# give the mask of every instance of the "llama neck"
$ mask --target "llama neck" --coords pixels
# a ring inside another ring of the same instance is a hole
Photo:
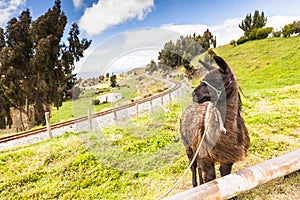
[[[222,101],[217,104],[218,109],[219,109],[222,116],[222,119],[226,127],[226,124],[232,124],[236,119],[236,117],[239,113],[239,97],[237,89],[233,89],[232,93],[230,94],[226,100]],[[230,123],[227,122],[232,122]]]

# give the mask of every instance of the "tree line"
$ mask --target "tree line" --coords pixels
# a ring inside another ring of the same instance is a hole
[[[273,37],[289,37],[294,34],[299,34],[300,32],[300,21],[295,21],[291,23],[285,25],[282,29],[283,30],[276,31],[275,32],[273,27],[263,27],[265,26],[267,22],[267,18],[263,12],[260,13],[257,9],[252,16],[251,13],[246,15],[245,19],[242,20],[241,24],[239,24],[239,28],[240,28],[244,31],[244,35],[241,37],[236,41],[232,40],[231,44],[242,44],[248,41],[253,40],[262,39],[266,38],[272,34]]]
[[[70,96],[76,79],[73,73],[74,67],[74,63],[83,57],[83,53],[91,44],[90,40],[79,38],[80,32],[77,24],[73,23],[70,28],[67,39],[67,44],[62,41],[65,28],[67,24],[67,17],[61,8],[61,0],[55,0],[54,6],[34,21],[32,19],[29,9],[24,11],[16,18],[12,18],[7,24],[6,28],[0,28],[0,128],[3,129],[11,126],[13,122],[11,111],[12,108],[18,110],[20,122],[24,130],[23,115],[29,122],[29,127],[45,123],[44,112],[51,112],[53,104],[58,109],[66,98]]]
[[[151,73],[157,70],[168,71],[175,69],[179,66],[183,66],[186,70],[187,76],[192,75],[195,70],[190,64],[190,61],[196,56],[206,51],[211,47],[215,48],[217,43],[216,39],[211,32],[207,29],[202,35],[196,35],[194,32],[193,36],[188,35],[186,36],[181,36],[175,43],[172,41],[167,42],[159,53],[158,59],[158,63],[152,60],[150,62],[146,67],[145,70]],[[246,15],[246,16],[238,26],[244,31],[244,35],[240,37],[237,41],[233,40],[229,44],[235,45],[239,45],[251,40],[263,39],[268,37],[272,33],[272,37],[289,37],[294,34],[300,34],[300,21],[295,21],[291,23],[284,26],[281,31],[274,31],[272,27],[265,27],[267,22],[267,18],[263,12],[256,10],[253,15],[251,13]]]
[[[191,36],[192,35],[185,36],[181,36],[175,43],[172,41],[167,42],[159,53],[158,59],[159,61],[157,65],[153,60],[146,66],[146,70],[150,72],[154,72],[155,70],[167,68],[174,69],[179,66],[183,65],[185,69],[189,72],[193,71],[194,68],[189,64],[192,58],[204,52],[211,47],[216,47],[217,41],[215,35],[214,37],[208,28],[202,35],[196,35],[195,33]]]

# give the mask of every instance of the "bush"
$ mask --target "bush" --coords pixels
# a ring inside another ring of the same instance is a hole
[[[300,33],[300,21],[295,21],[292,23],[288,24],[283,27],[282,32],[283,36],[285,37],[289,37],[293,34],[295,34]]]
[[[233,39],[230,43],[230,45],[235,46],[237,45],[237,42],[234,40]]]
[[[267,27],[265,28],[261,28],[257,30],[256,35],[256,39],[264,39],[268,37],[270,33],[271,34],[273,30],[273,28],[271,27]]]
[[[100,104],[100,100],[99,99],[95,99],[93,100],[92,101],[92,105],[99,105]]]
[[[257,36],[258,29],[254,29],[250,32],[249,36],[249,40],[253,40],[257,39],[256,34]]]
[[[273,31],[272,35],[273,33],[273,37],[281,37],[281,33],[283,32],[280,31]]]
[[[282,29],[282,33],[284,37],[290,37],[290,36],[293,32],[292,24],[289,24],[285,25]]]
[[[298,34],[296,33],[300,33],[300,21],[295,21],[292,23],[292,27],[293,33]]]
[[[75,86],[72,91],[72,96],[73,100],[74,100],[78,99],[82,91],[81,90],[79,87]]]
[[[248,41],[248,38],[245,36],[240,37],[237,41],[238,46],[240,44],[242,44]]]

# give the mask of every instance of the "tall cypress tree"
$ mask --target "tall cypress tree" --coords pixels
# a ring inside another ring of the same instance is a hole
[[[52,103],[57,107],[61,106],[63,98],[62,96],[63,88],[63,70],[58,61],[60,54],[60,42],[63,35],[64,29],[67,23],[67,18],[61,9],[61,4],[60,0],[56,0],[53,8],[48,10],[45,14],[39,17],[32,25],[32,39],[35,44],[34,48],[35,50],[35,55],[31,61],[31,68],[34,72],[35,76],[33,77],[32,84],[34,107],[34,112],[35,124],[45,124],[44,113],[51,111]]]
[[[22,12],[18,19],[14,18],[9,21],[6,29],[7,29],[5,34],[7,39],[5,47],[5,39],[2,37],[1,41],[2,45],[4,40],[4,46],[1,51],[1,62],[3,79],[2,82],[2,87],[5,87],[5,90],[3,94],[3,98],[5,97],[6,101],[9,102],[10,107],[14,107],[15,109],[19,110],[19,116],[21,128],[24,130],[23,117],[23,113],[26,113],[24,109],[26,102],[26,94],[24,85],[26,81],[26,74],[29,69],[29,60],[32,55],[32,44],[30,38],[29,30],[30,30],[31,19],[29,10],[27,10]]]
[[[5,128],[12,124],[10,108],[12,107],[18,109],[21,117],[24,112],[33,125],[45,124],[44,112],[51,111],[52,106],[60,107],[64,98],[64,92],[68,87],[72,88],[74,81],[74,76],[72,73],[74,69],[74,62],[79,60],[83,56],[83,52],[90,46],[91,42],[86,39],[79,40],[79,30],[77,25],[73,24],[69,33],[68,46],[61,42],[67,22],[67,18],[61,8],[61,0],[55,0],[54,6],[43,15],[39,17],[32,23],[29,10],[23,11],[18,19],[14,18],[9,21],[5,32],[0,27],[0,128]]]
[[[72,74],[72,70],[73,71],[75,67],[74,63],[76,60],[76,62],[80,60],[83,56],[83,52],[90,46],[91,42],[91,40],[84,39],[80,40],[79,37],[80,33],[78,25],[75,23],[73,23],[69,32],[68,39],[68,45],[67,47],[64,43],[61,47],[61,65],[62,65],[64,69],[65,79],[65,84],[66,86],[64,91],[64,95],[67,96],[68,92],[68,91],[72,90],[75,84],[76,78],[76,74]]]
[[[245,19],[244,20],[243,19],[241,24],[239,24],[239,28],[240,28],[244,31],[244,35],[247,37],[249,37],[250,33],[255,29],[262,28],[264,27],[267,21],[267,17],[266,19],[264,12],[258,13],[260,12],[256,10],[254,13],[253,17],[251,14],[251,13],[246,15]]]
[[[4,33],[4,29],[0,27],[0,129],[4,129],[8,126],[10,127],[12,124],[12,119],[10,113],[10,109],[11,105],[10,105],[8,96],[7,95],[8,86],[6,74],[8,70],[7,65],[8,61],[7,58],[8,50],[10,50],[6,47],[6,43]]]

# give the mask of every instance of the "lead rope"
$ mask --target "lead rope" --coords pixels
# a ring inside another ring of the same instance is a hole
[[[203,135],[199,144],[193,158],[188,167],[185,171],[184,173],[176,182],[165,194],[161,196],[158,200],[160,200],[168,195],[182,180],[186,174],[187,174],[195,160],[198,154],[203,142],[208,129],[207,127],[207,123],[206,122],[210,120],[211,119],[211,115],[209,118],[207,118],[208,110],[211,110],[207,108],[206,111],[205,116],[205,129]],[[210,106],[211,108],[211,104],[209,106],[208,104],[208,108]],[[199,134],[199,138],[201,135],[202,134]]]
[[[217,103],[220,98],[221,94],[225,91],[226,91],[226,90],[233,82],[234,78],[232,78],[228,84],[223,90],[219,90],[217,89],[208,82],[206,81],[200,81],[204,83],[215,91],[217,95],[217,99],[215,100],[214,105],[216,106]]]

